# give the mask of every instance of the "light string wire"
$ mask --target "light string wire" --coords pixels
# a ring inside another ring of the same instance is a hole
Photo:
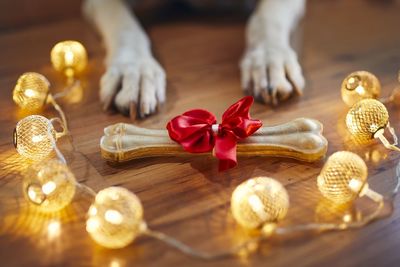
[[[59,114],[63,123],[63,126],[68,135],[69,135],[69,129],[67,119],[65,114],[63,110],[51,95],[49,95],[48,100],[49,103],[52,104],[55,109]]]
[[[79,79],[75,79],[69,82],[68,83],[68,84],[62,91],[55,94],[53,96],[54,99],[62,98],[66,96],[72,92],[74,88],[81,86],[81,83]]]
[[[159,231],[152,230],[146,227],[141,233],[144,235],[157,239],[178,250],[187,255],[204,260],[212,260],[229,257],[236,255],[242,250],[248,247],[248,245],[265,240],[274,235],[279,236],[298,232],[319,231],[341,231],[354,228],[360,228],[375,220],[388,216],[393,213],[394,207],[393,201],[399,190],[400,186],[400,164],[398,164],[396,168],[396,184],[394,189],[389,196],[376,201],[376,209],[359,221],[347,223],[314,223],[302,224],[286,227],[276,226],[271,234],[266,234],[260,233],[260,235],[254,238],[250,238],[238,245],[228,250],[215,253],[210,253],[194,249],[188,245]],[[64,129],[64,133],[57,133],[61,135],[66,135],[70,137],[71,145],[74,152],[78,152],[83,155],[80,151],[76,149],[74,142],[66,124],[67,120],[65,114],[60,106],[59,106],[52,97],[51,101],[55,108],[61,114]],[[57,156],[65,165],[67,162],[64,156],[57,146],[56,141],[52,133],[52,127],[48,127],[48,135]],[[93,197],[96,197],[96,192],[90,187],[77,181],[75,185]],[[385,205],[385,198],[390,204],[390,209],[388,213],[380,217],[380,215]],[[388,125],[391,134],[393,129]],[[397,144],[397,139],[395,139],[395,144]]]

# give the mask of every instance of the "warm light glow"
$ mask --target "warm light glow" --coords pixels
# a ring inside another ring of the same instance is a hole
[[[29,200],[33,203],[38,205],[42,204],[45,200],[46,197],[43,192],[42,192],[40,187],[34,184],[31,184],[27,189],[27,196]]]
[[[246,228],[253,229],[260,228],[269,223],[275,223],[285,217],[289,206],[289,197],[284,187],[277,181],[271,178],[265,177],[256,177],[242,183],[233,192],[231,200],[231,208],[233,216],[239,224]]]
[[[347,223],[351,222],[352,221],[352,217],[351,214],[345,214],[343,217],[343,221]]]
[[[30,89],[26,89],[24,93],[26,97],[34,97],[36,94],[34,90]]]
[[[59,236],[61,232],[61,223],[57,220],[53,220],[48,224],[47,229],[49,239],[53,239]]]
[[[364,161],[356,154],[346,151],[341,151],[335,153],[329,157],[317,179],[317,184],[319,189],[323,196],[336,203],[345,203],[354,200],[359,194],[366,182],[368,173],[367,167]]]
[[[355,90],[358,94],[362,96],[363,95],[365,94],[365,90],[363,86],[359,85]]]
[[[61,210],[71,202],[74,196],[76,182],[75,177],[68,167],[63,163],[58,160],[48,160],[50,161],[39,162],[34,164],[25,171],[22,185],[25,198],[43,212],[53,212]]]
[[[45,138],[41,135],[36,135],[32,137],[32,142],[36,143],[40,142]]]
[[[102,246],[109,248],[121,248],[128,245],[140,234],[143,229],[143,209],[139,199],[127,189],[120,187],[110,187],[100,191],[97,195],[94,202],[89,209],[88,214],[88,218],[86,224],[87,231],[95,242]]]
[[[123,217],[119,211],[113,210],[107,210],[105,213],[105,220],[109,222],[110,223],[117,225],[122,223],[123,219]]]
[[[113,259],[110,263],[110,266],[108,267],[121,267],[121,265],[119,261],[114,259],[114,261]]]
[[[359,101],[365,99],[377,99],[380,95],[381,87],[379,81],[376,76],[369,72],[363,71],[356,71],[347,76],[343,81],[341,87],[341,93],[343,101],[350,107]]]
[[[65,54],[65,63],[67,66],[71,66],[73,63],[74,59],[74,55],[72,51],[66,51]]]
[[[25,73],[19,77],[13,91],[13,99],[16,104],[20,107],[26,110],[31,111],[35,111],[43,107],[46,103],[48,97],[50,84],[48,80],[42,75],[38,73],[33,72]]]
[[[268,215],[266,213],[264,210],[264,206],[262,202],[258,196],[256,195],[252,195],[248,197],[248,201],[251,209],[254,213],[256,213],[261,220],[266,220]]]
[[[53,181],[50,181],[46,182],[46,183],[42,185],[42,190],[44,194],[48,195],[52,193],[56,188],[57,187],[55,183]]]
[[[349,188],[353,191],[357,193],[360,192],[363,185],[363,183],[356,179],[351,179],[349,183]]]
[[[100,223],[98,219],[96,218],[89,218],[86,223],[86,228],[87,232],[92,233],[96,232],[100,226]]]
[[[88,212],[89,216],[95,216],[97,213],[97,208],[93,206],[90,207]]]
[[[50,121],[46,118],[42,116],[38,115],[31,115],[19,121],[16,126],[14,133],[14,144],[19,154],[30,159],[38,161],[43,159],[49,155],[52,151],[54,147],[54,143],[53,143],[56,139],[56,133]]]
[[[80,73],[86,68],[87,64],[87,53],[85,47],[81,43],[76,41],[69,40],[67,41],[63,41],[58,43],[52,48],[51,53],[51,61],[55,69],[68,77],[72,77]]]

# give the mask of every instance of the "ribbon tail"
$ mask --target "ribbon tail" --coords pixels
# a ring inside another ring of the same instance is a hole
[[[234,134],[230,132],[226,132],[221,138],[219,135],[216,139],[215,144],[215,155],[219,160],[219,171],[224,171],[234,167],[237,165],[237,156],[236,152],[237,138]]]

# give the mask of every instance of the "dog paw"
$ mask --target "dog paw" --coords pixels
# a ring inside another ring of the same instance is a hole
[[[132,118],[138,117],[143,118],[156,112],[159,104],[165,102],[166,86],[166,79],[165,72],[158,62],[150,55],[145,57],[129,56],[125,55],[123,59],[111,61],[100,81],[100,99],[103,105],[103,109],[107,110],[114,106],[124,115],[128,115]]]
[[[240,64],[241,74],[242,88],[252,95],[257,99],[261,100],[266,103],[271,103],[276,106],[279,101],[283,101],[289,98],[295,92],[302,96],[305,83],[301,68],[294,50],[288,46],[271,46],[266,43],[264,44],[253,46],[255,48],[247,49]]]

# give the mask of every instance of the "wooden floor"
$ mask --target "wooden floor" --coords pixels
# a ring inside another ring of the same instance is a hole
[[[107,266],[111,267],[144,266],[303,266],[400,266],[400,208],[396,207],[392,216],[357,230],[319,234],[310,233],[299,236],[276,237],[264,242],[252,253],[213,262],[205,262],[188,257],[151,238],[141,237],[128,247],[120,250],[106,250],[94,244],[85,231],[85,215],[92,198],[83,192],[78,192],[72,205],[59,214],[44,216],[29,208],[21,196],[19,171],[24,168],[24,162],[16,153],[12,145],[12,132],[16,122],[24,116],[12,102],[12,90],[18,76],[25,71],[37,71],[46,75],[53,84],[53,93],[61,89],[64,80],[50,67],[49,51],[58,40],[75,39],[82,41],[89,51],[90,63],[83,90],[60,102],[66,111],[77,151],[73,151],[67,140],[59,140],[59,144],[78,179],[97,190],[114,185],[122,186],[136,193],[143,202],[146,221],[151,228],[167,233],[199,249],[214,252],[232,247],[248,237],[234,222],[229,209],[230,195],[237,184],[251,177],[262,175],[276,178],[288,188],[292,204],[288,217],[282,223],[286,225],[309,222],[337,220],[347,211],[326,207],[316,187],[316,177],[324,163],[306,164],[287,159],[267,158],[240,158],[238,168],[218,174],[216,161],[208,158],[159,158],[138,160],[121,165],[111,165],[100,158],[99,139],[105,126],[130,119],[117,114],[102,113],[98,97],[98,81],[103,71],[104,52],[98,37],[83,20],[77,18],[7,30],[0,32],[0,250],[1,266]],[[374,72],[381,80],[384,95],[397,85],[396,74],[400,66],[400,1],[319,1],[309,1],[306,17],[301,28],[300,56],[307,81],[307,86],[303,98],[295,98],[276,108],[255,104],[252,109],[252,116],[263,120],[267,126],[304,116],[320,120],[325,125],[325,135],[329,141],[329,154],[339,150],[353,150],[368,162],[371,187],[384,194],[391,190],[399,155],[388,151],[376,143],[364,146],[353,144],[346,131],[343,118],[348,110],[340,98],[340,84],[345,75],[354,70],[364,69]],[[244,47],[243,40],[245,20],[226,17],[208,20],[192,18],[159,24],[151,22],[148,26],[155,54],[165,68],[168,76],[168,101],[161,113],[135,124],[151,128],[163,128],[170,118],[192,108],[205,108],[220,116],[227,107],[242,96],[239,80],[238,62]],[[392,125],[400,132],[400,109],[389,105]],[[50,107],[43,114],[49,117],[57,115]],[[350,211],[357,216],[359,212],[356,207]]]

